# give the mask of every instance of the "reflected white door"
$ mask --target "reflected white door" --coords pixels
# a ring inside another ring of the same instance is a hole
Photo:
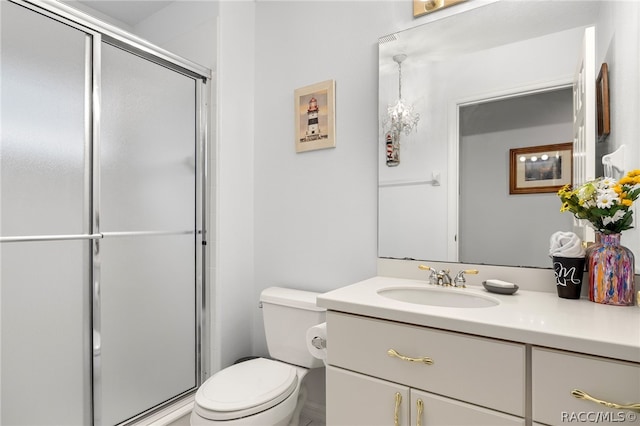
[[[574,102],[574,116],[573,171],[573,185],[577,186],[595,178],[596,115],[595,64],[595,27],[590,27],[585,29],[582,49],[579,57],[573,84]],[[594,230],[583,220],[574,219],[574,232],[584,241],[595,241]]]

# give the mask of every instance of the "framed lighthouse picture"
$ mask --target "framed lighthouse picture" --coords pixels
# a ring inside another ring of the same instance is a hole
[[[295,120],[295,142],[296,152],[302,152],[335,147],[335,80],[329,80],[322,82],[296,89],[294,96]]]

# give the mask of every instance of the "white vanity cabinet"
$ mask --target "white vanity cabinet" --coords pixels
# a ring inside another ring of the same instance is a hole
[[[393,425],[397,414],[397,425],[419,424],[424,425],[524,425],[525,407],[525,346],[518,344],[390,321],[331,311],[327,315],[328,350],[327,387],[327,425]],[[422,416],[417,413],[418,400],[422,401],[423,409]],[[397,405],[397,394],[402,398]]]
[[[640,413],[627,410],[621,407],[640,403],[640,364],[550,349],[534,347],[532,351],[532,417],[535,422],[552,425],[569,423],[628,424],[640,425]],[[575,390],[587,395],[586,399],[578,399],[571,394]]]
[[[411,302],[396,300],[382,295],[390,289],[412,290],[416,295],[432,290],[424,282],[403,278],[377,276],[318,296],[318,305],[327,309],[327,426],[395,425],[395,394],[402,397],[398,410],[398,425],[493,425],[559,426],[569,424],[640,424],[640,308],[606,306],[584,300],[560,299],[553,293],[521,290],[515,295],[487,295],[485,289],[469,286],[464,291],[479,297],[495,297],[499,302],[495,306],[478,309],[430,305],[422,299]],[[418,398],[422,401],[422,416],[417,414]],[[573,397],[574,389],[581,395],[590,395],[584,399]],[[457,294],[460,289],[450,289]]]
[[[387,381],[335,367],[327,366],[327,408],[327,425],[359,426],[394,425],[403,426],[416,425],[503,426],[521,426],[525,424],[524,419],[484,408],[449,398],[411,388]]]

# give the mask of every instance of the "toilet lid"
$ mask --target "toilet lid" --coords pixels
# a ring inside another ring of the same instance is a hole
[[[297,384],[297,375],[295,367],[284,363],[263,358],[258,358],[236,364],[222,370],[211,377],[198,389],[195,399],[197,412],[203,417],[213,420],[228,420],[248,416],[269,409],[286,399],[294,390]]]

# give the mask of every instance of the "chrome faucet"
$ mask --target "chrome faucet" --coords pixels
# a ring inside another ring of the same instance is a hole
[[[437,272],[437,285],[446,286],[451,286],[452,284],[452,280],[450,275],[449,274],[450,270],[441,270]]]
[[[464,276],[466,274],[477,274],[480,272],[476,269],[469,269],[467,270],[462,270],[458,272],[453,281],[453,286],[456,287],[466,288],[466,280]]]
[[[452,280],[449,269],[445,270],[445,269],[439,271],[429,266],[423,265],[419,265],[418,268],[430,272],[428,279],[431,285],[437,285],[446,287],[451,286],[461,288],[466,288],[465,282],[466,284],[465,274],[478,274],[480,270],[474,269],[468,269],[459,271]]]

